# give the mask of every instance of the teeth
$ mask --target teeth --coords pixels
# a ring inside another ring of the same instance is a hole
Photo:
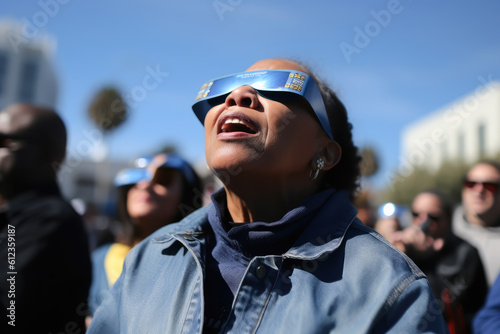
[[[221,130],[223,131],[225,123],[226,124],[237,123],[242,124],[246,126],[246,123],[241,120],[237,118],[230,118],[226,119],[224,123],[222,125]]]
[[[231,123],[236,123],[245,124],[244,122],[236,118],[231,118],[227,119],[224,123],[224,124]]]

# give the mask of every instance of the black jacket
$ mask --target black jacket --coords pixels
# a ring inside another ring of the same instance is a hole
[[[0,212],[0,289],[1,318],[0,333],[48,333],[85,332],[84,322],[87,297],[91,279],[91,269],[87,237],[82,219],[62,197],[55,182],[19,195],[2,208]]]
[[[440,306],[448,325],[454,327],[457,333],[471,333],[471,319],[484,303],[488,289],[484,268],[477,249],[462,239],[450,233],[447,238],[445,245],[441,251],[424,261],[409,254],[420,268],[426,275],[430,285]]]

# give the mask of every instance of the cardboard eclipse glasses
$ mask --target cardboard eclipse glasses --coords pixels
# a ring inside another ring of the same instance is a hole
[[[145,164],[139,168],[127,168],[118,172],[113,181],[115,187],[129,186],[134,185],[142,181],[151,181],[154,177],[154,173],[147,168],[153,159],[150,157],[139,159],[137,160],[145,160]],[[180,171],[187,182],[189,186],[195,186],[195,175],[185,160],[175,154],[171,153],[166,155],[166,161],[160,165],[156,166],[156,168],[167,168]]]
[[[302,97],[308,102],[318,119],[322,127],[331,139],[333,138],[325,106],[319,89],[314,79],[309,75],[303,72],[288,70],[258,70],[260,71],[243,72],[215,79],[204,84],[200,89],[195,99],[192,109],[203,125],[207,113],[211,108],[224,102],[225,98],[236,88],[246,85],[253,87],[259,94],[266,98],[281,102],[290,101],[295,98]]]

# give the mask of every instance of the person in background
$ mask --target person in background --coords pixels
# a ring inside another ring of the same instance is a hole
[[[378,217],[374,225],[374,229],[387,240],[396,247],[404,252],[405,248],[403,244],[395,240],[395,238],[397,235],[396,231],[401,231],[403,228],[403,216],[407,211],[405,207],[400,205],[395,205],[394,203],[388,202],[379,206],[378,211]]]
[[[223,183],[223,188],[214,192],[210,206],[198,210],[178,223],[164,227],[136,246],[127,257],[122,274],[95,315],[88,333],[118,333],[122,331],[157,333],[330,333],[374,333],[446,332],[446,325],[425,276],[408,258],[356,217],[357,212],[351,202],[358,185],[359,159],[345,108],[335,94],[303,65],[285,59],[266,59],[257,62],[244,72],[212,80],[203,85],[192,108],[205,128],[205,153],[208,166]]]
[[[361,191],[356,195],[353,203],[358,212],[357,217],[367,226],[371,228],[375,227],[376,220],[376,216],[374,208],[372,202],[372,196],[370,190],[364,190],[366,191]]]
[[[413,219],[412,224],[401,232],[394,232],[392,239],[395,243],[403,244],[402,248],[426,275],[438,301],[451,333],[471,333],[472,318],[484,302],[487,291],[487,284],[483,266],[477,249],[452,233],[451,222],[453,206],[446,196],[437,191],[429,190],[416,195],[411,205]]]
[[[453,218],[453,232],[477,248],[485,268],[488,285],[491,286],[500,272],[500,169],[500,165],[492,161],[481,161],[471,167],[464,178],[462,192],[462,205],[456,209]]]
[[[115,186],[119,189],[118,204],[119,218],[123,225],[123,232],[116,242],[103,245],[92,253],[93,277],[89,295],[89,311],[93,314],[121,273],[124,259],[132,247],[161,227],[180,220],[189,213],[201,207],[203,190],[200,178],[191,166],[177,154],[169,154],[163,153],[155,156],[151,159],[141,159],[147,161],[145,168],[130,168],[120,171],[115,178]]]
[[[66,129],[64,123],[54,110],[27,104],[13,104],[0,112],[0,196],[3,201],[0,212],[0,275],[1,333],[58,333],[85,331],[85,307],[91,280],[91,267],[87,236],[82,219],[62,196],[57,181],[57,172],[65,157],[66,149]]]
[[[475,334],[496,334],[500,333],[500,274],[493,285],[490,289],[487,297],[486,302],[480,310],[475,317],[473,321],[473,328]]]

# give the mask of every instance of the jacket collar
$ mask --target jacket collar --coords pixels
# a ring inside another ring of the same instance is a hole
[[[348,228],[356,219],[357,211],[349,201],[347,191],[340,191],[333,194],[320,209],[316,217],[311,222],[290,250],[283,255],[287,258],[314,260],[332,252],[338,248],[344,238]]]
[[[207,215],[210,206],[206,206],[197,210],[177,223],[168,225],[160,229],[151,236],[153,243],[164,243],[169,241],[174,238],[174,236],[186,237],[187,239],[194,238],[196,239],[201,237],[207,233],[209,227]]]
[[[303,260],[314,260],[332,252],[339,247],[346,233],[348,228],[356,219],[357,211],[350,202],[346,191],[340,191],[334,193],[319,210],[317,215],[310,223],[296,242],[283,256],[287,258]],[[152,237],[152,243],[165,243],[174,239],[184,239],[190,241],[197,239],[204,238],[208,233],[210,226],[208,222],[207,213],[213,203],[208,206],[199,209],[179,222],[179,223],[168,225],[155,233]]]

